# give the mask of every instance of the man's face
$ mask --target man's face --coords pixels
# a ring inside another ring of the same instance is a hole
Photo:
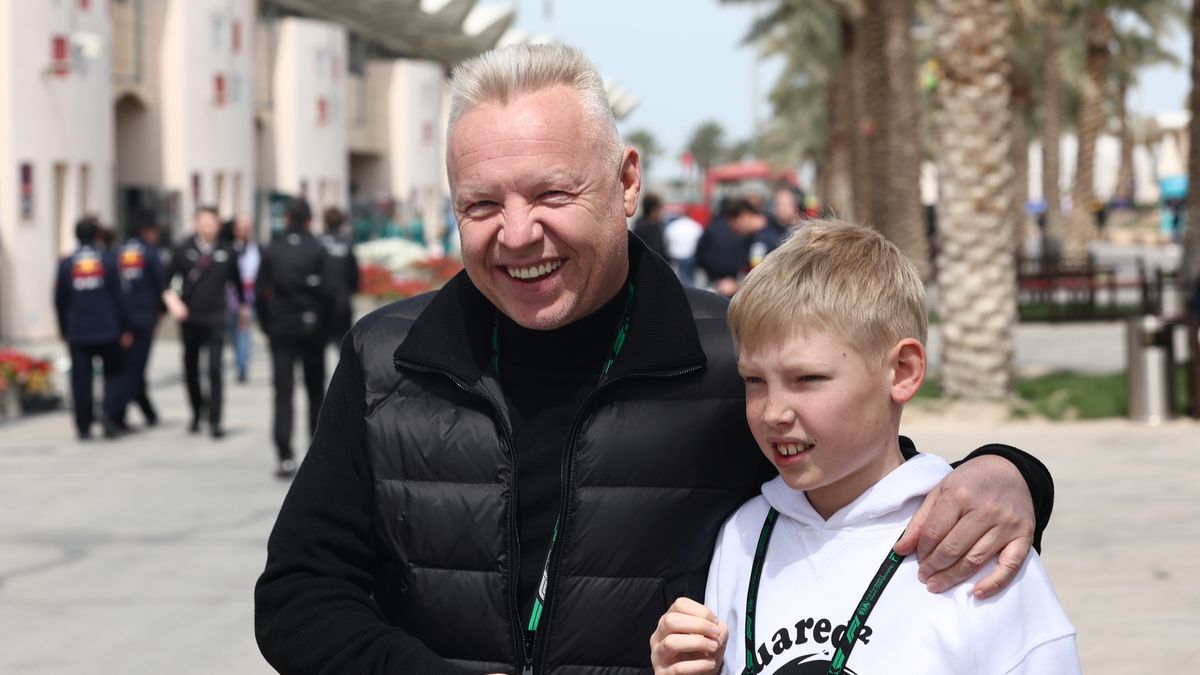
[[[635,212],[640,184],[640,170],[636,150],[625,148],[618,163],[599,148],[595,123],[587,117],[575,93],[567,87],[556,87],[512,98],[506,106],[487,102],[468,109],[457,121],[449,138],[448,169],[452,199],[459,226],[465,270],[476,287],[503,313],[524,327],[545,331],[567,325],[597,310],[620,290],[628,270],[626,219]]]
[[[740,213],[731,220],[731,224],[735,232],[743,236],[749,236],[757,233],[765,229],[767,222],[766,217],[760,213],[747,210]]]
[[[234,236],[238,241],[245,242],[250,239],[252,228],[252,221],[247,217],[240,217],[235,220],[234,231]]]
[[[215,240],[219,227],[219,222],[217,218],[213,213],[206,211],[202,211],[197,214],[195,218],[195,231],[197,236],[205,241],[211,241]]]
[[[738,367],[745,384],[747,422],[762,452],[770,460],[790,488],[807,491],[810,500],[819,511],[824,504],[845,505],[898,464],[898,450],[890,451],[895,441],[893,419],[899,412],[892,399],[891,368],[866,361],[856,349],[827,331],[811,328],[796,333],[776,345],[741,350]]]
[[[773,212],[777,220],[785,226],[791,225],[797,219],[798,211],[797,203],[795,198],[791,191],[787,190],[781,190],[775,195]]]

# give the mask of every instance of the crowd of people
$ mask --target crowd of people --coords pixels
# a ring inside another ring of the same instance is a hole
[[[201,206],[194,215],[192,233],[166,252],[159,247],[159,228],[150,219],[132,223],[128,240],[118,245],[112,231],[90,215],[76,223],[77,250],[60,262],[54,295],[61,336],[69,348],[75,429],[80,440],[89,440],[97,421],[93,399],[94,362],[100,360],[104,383],[98,423],[104,438],[114,439],[133,431],[126,410],[137,407],[147,427],[156,426],[160,419],[146,383],[146,370],[158,322],[165,312],[178,322],[183,351],[182,367],[190,413],[189,432],[199,434],[206,428],[212,439],[224,438],[223,399],[226,342],[231,343],[237,382],[247,382],[251,362],[252,328],[255,316],[270,345],[274,396],[274,439],[278,458],[277,475],[289,479],[297,470],[292,442],[294,369],[298,360],[303,366],[311,432],[324,395],[326,345],[339,343],[351,326],[351,295],[358,290],[358,267],[346,229],[346,217],[335,208],[323,213],[326,231],[318,238],[311,233],[312,211],[305,199],[292,199],[286,207],[286,228],[265,245],[257,243],[251,218],[240,215],[223,223],[215,207]]]
[[[670,263],[683,283],[690,286],[698,285],[709,288],[726,297],[732,297],[749,271],[762,261],[766,255],[778,247],[788,232],[802,226],[806,216],[799,206],[804,200],[795,188],[785,186],[775,190],[769,211],[764,205],[762,195],[752,192],[739,196],[729,196],[719,199],[709,225],[705,227],[685,214],[668,212],[662,199],[657,193],[647,193],[642,200],[640,213],[632,230],[649,249]]]

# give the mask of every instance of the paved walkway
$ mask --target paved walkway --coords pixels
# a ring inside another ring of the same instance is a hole
[[[177,375],[178,344],[165,341],[157,346],[153,363],[154,395],[163,413],[164,425],[114,442],[78,443],[65,411],[0,426],[0,673],[247,674],[271,672],[257,653],[252,630],[252,585],[264,562],[264,543],[287,487],[270,476],[275,462],[269,440],[270,400],[266,361],[260,348],[248,385],[228,384],[228,437],[219,442],[186,433],[184,394]],[[984,442],[1002,440],[1033,451],[1050,466],[1058,485],[1057,503],[1044,557],[1068,613],[1077,626],[1085,672],[1096,675],[1138,672],[1200,672],[1200,579],[1194,572],[1200,553],[1200,423],[1180,422],[1153,429],[1126,422],[992,425],[925,420],[906,429],[923,449],[954,458]],[[304,405],[297,394],[298,420]]]

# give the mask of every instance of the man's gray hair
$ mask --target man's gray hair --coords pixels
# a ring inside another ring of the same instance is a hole
[[[450,82],[447,138],[452,133],[455,123],[463,113],[473,106],[485,103],[508,104],[514,97],[559,86],[567,86],[575,91],[586,115],[593,120],[595,136],[592,140],[616,163],[619,159],[623,148],[608,100],[603,81],[596,67],[576,48],[561,44],[515,45],[491,50],[461,63],[453,71]]]

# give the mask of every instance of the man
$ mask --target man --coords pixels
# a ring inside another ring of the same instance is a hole
[[[732,297],[745,274],[779,244],[783,234],[782,230],[770,221],[751,200],[744,198],[731,199],[721,207],[720,217],[713,221],[698,242],[696,256],[698,265],[704,270],[714,291],[725,297]]]
[[[207,409],[212,439],[223,439],[224,431],[221,425],[223,377],[222,370],[223,336],[226,318],[226,284],[233,286],[239,313],[245,322],[249,320],[249,309],[245,302],[235,253],[216,239],[221,222],[214,208],[205,206],[197,209],[194,219],[195,233],[175,247],[167,271],[167,288],[163,293],[163,300],[172,316],[181,323],[187,391],[192,413],[189,431],[199,433],[203,412]],[[201,350],[206,351],[209,380],[209,396],[206,402],[201,390],[199,362]],[[177,293],[171,286],[176,278],[182,279],[180,289]]]
[[[648,638],[663,611],[675,597],[701,598],[718,527],[767,478],[769,465],[753,458],[754,441],[744,422],[742,385],[725,325],[725,300],[681,285],[666,265],[626,232],[641,187],[638,153],[621,145],[597,70],[577,50],[560,44],[495,49],[460,66],[453,78],[447,152],[449,177],[466,269],[438,292],[388,306],[359,321],[345,342],[312,446],[279,515],[256,592],[256,630],[261,651],[282,672],[573,673],[650,671]],[[1036,528],[1022,473],[998,456],[969,460],[936,491],[942,495],[919,513],[903,546],[918,541],[932,590],[942,589],[979,569],[949,552],[971,551],[972,562],[991,558],[1003,547],[1004,568],[1023,559]],[[1023,462],[1045,500],[1039,517],[1048,518],[1049,475],[1031,458]],[[1003,572],[983,585],[990,591],[1010,579]],[[982,518],[983,505],[1003,515]]]
[[[801,225],[803,221],[803,215],[797,193],[789,188],[779,188],[775,193],[772,206],[772,216],[780,228],[785,231]]]
[[[232,223],[230,245],[237,257],[237,264],[246,307],[255,307],[254,287],[261,261],[261,252],[253,232],[253,222],[250,217],[243,214],[238,216]],[[252,342],[251,317],[240,312],[236,293],[232,287],[227,287],[228,321],[227,332],[233,343],[238,383],[243,383],[247,381]]]
[[[292,448],[294,372],[297,359],[303,363],[305,387],[307,391],[310,433],[315,433],[325,385],[324,350],[326,337],[324,320],[327,303],[322,277],[328,264],[325,250],[309,231],[312,210],[304,199],[296,198],[288,202],[285,212],[287,227],[283,235],[271,243],[263,254],[255,286],[256,310],[262,327],[269,340],[271,350],[274,396],[274,438],[278,458],[277,477],[290,479],[297,469]]]
[[[663,209],[662,199],[656,194],[649,193],[642,199],[642,213],[636,222],[633,231],[649,249],[664,259],[669,260],[664,234]]]
[[[132,336],[132,342],[126,353],[125,385],[126,404],[122,408],[116,421],[119,427],[128,429],[125,414],[128,403],[137,403],[148,427],[158,424],[158,414],[148,395],[145,373],[156,327],[162,308],[162,294],[165,289],[165,273],[157,243],[158,231],[152,219],[143,217],[134,224],[134,233],[117,252],[117,260],[125,298],[129,311]]]
[[[328,338],[336,347],[350,330],[353,319],[352,298],[359,289],[359,268],[353,250],[348,221],[343,211],[332,206],[323,213],[326,232],[319,238],[328,255],[324,279],[330,303],[326,324]]]
[[[104,396],[101,421],[105,438],[113,438],[121,434],[118,423],[124,403],[123,368],[123,349],[129,346],[132,340],[129,315],[121,291],[121,283],[115,260],[111,254],[101,251],[98,245],[100,226],[95,217],[85,216],[76,223],[75,231],[78,247],[74,254],[63,259],[59,265],[54,296],[61,338],[69,345],[71,360],[71,382],[75,424],[78,438],[85,441],[90,439],[94,413],[93,402],[93,360],[98,357],[103,363]]]

